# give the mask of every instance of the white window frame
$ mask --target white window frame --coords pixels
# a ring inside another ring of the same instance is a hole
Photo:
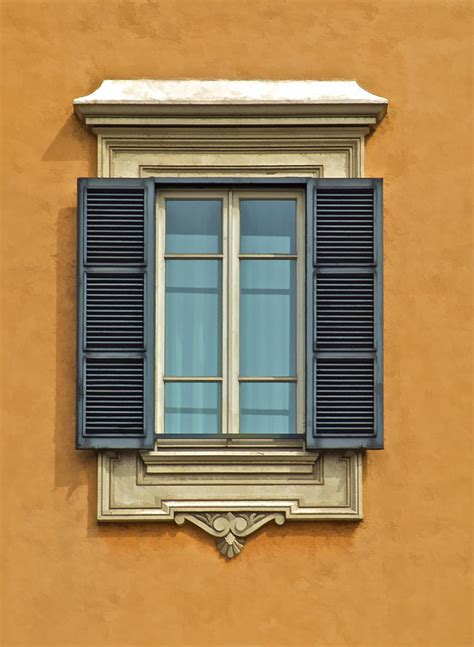
[[[305,394],[305,193],[300,190],[290,190],[277,187],[270,189],[237,190],[233,189],[219,190],[185,190],[167,189],[158,191],[156,199],[156,280],[156,335],[155,342],[156,356],[155,379],[156,389],[155,408],[156,434],[164,435],[164,387],[166,382],[200,381],[219,382],[221,386],[221,426],[222,434],[216,437],[239,435],[240,416],[239,395],[241,382],[296,382],[296,435],[304,436]],[[165,375],[165,271],[166,259],[185,257],[222,259],[222,377],[192,378],[169,377]],[[296,375],[292,378],[239,378],[240,322],[240,259],[261,257],[296,261]],[[222,254],[167,254],[165,250],[166,200],[171,198],[192,199],[219,199],[222,203]],[[240,254],[240,199],[291,199],[296,201],[296,254]],[[199,436],[192,439],[194,443],[199,444]],[[282,435],[276,437],[284,440]]]

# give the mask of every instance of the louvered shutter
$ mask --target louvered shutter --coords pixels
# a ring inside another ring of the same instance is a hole
[[[312,307],[308,308],[307,425],[307,446],[315,448],[356,448],[379,449],[383,447],[383,359],[382,292],[383,288],[382,265],[383,260],[382,239],[382,180],[378,179],[315,180],[314,203],[310,206],[314,217],[308,219],[308,275],[309,279],[308,296]]]
[[[78,184],[78,385],[77,448],[152,448],[154,436],[154,229],[154,184],[152,180],[130,179],[79,179]]]

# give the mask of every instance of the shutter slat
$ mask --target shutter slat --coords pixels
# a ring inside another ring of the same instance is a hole
[[[382,307],[381,299],[382,277],[382,216],[381,207],[382,187],[381,180],[315,180],[314,219],[308,231],[313,246],[312,261],[308,266],[312,272],[312,292],[313,306],[308,327],[312,332],[308,382],[309,418],[311,422],[307,439],[307,446],[321,448],[381,448],[383,444],[382,417],[382,329],[381,325]]]
[[[357,369],[352,371],[348,378],[346,360],[319,358],[316,363],[315,397],[317,410],[316,415],[317,432],[323,434],[340,434],[339,423],[344,422],[344,434],[352,433],[373,435],[374,429],[374,394],[373,363],[371,359],[360,361]],[[352,390],[354,386],[364,390]],[[345,395],[350,393],[350,398]],[[340,396],[344,393],[344,397]]]
[[[336,350],[341,347],[349,347],[360,350],[371,350],[374,345],[374,277],[369,275],[356,275],[346,276],[342,274],[332,275],[325,274],[321,275],[316,274],[316,350]],[[365,317],[369,324],[361,322],[360,315]],[[344,320],[337,319],[340,314],[344,314]]]
[[[144,274],[130,276],[119,274],[108,275],[98,274],[86,275],[86,350],[144,350],[144,335],[145,331],[144,320],[145,315],[144,286]],[[122,322],[121,315],[124,307],[128,307],[128,312],[134,317],[133,322]],[[94,320],[90,317],[94,312]]]
[[[345,191],[335,190],[329,188],[318,188],[316,192],[316,207],[317,211],[316,230],[317,234],[316,253],[318,264],[325,263],[347,263],[349,259],[354,264],[365,264],[373,261],[373,192],[369,190],[360,195],[355,195],[352,189]],[[369,226],[370,239],[359,235],[359,229],[361,225]],[[345,226],[333,229],[334,224]]]
[[[153,404],[154,274],[154,183],[147,180],[80,180],[79,185],[79,344],[78,448],[152,448],[154,435]]]
[[[119,265],[136,264],[145,264],[145,246],[144,242],[145,228],[145,192],[144,188],[137,190],[132,188],[124,189],[117,196],[111,191],[105,194],[100,189],[89,187],[85,195],[85,205],[87,216],[85,227],[85,263],[99,265],[115,264]],[[102,235],[98,236],[99,231]]]

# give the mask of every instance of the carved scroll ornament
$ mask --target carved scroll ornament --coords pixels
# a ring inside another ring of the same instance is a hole
[[[178,525],[182,525],[187,521],[191,522],[216,538],[216,546],[220,553],[230,559],[239,554],[243,547],[245,538],[272,520],[278,525],[283,525],[285,521],[285,515],[281,513],[263,513],[241,512],[236,513],[229,512],[225,513],[177,513],[174,519]]]

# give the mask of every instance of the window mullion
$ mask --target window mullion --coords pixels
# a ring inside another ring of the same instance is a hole
[[[238,201],[238,196],[233,192],[229,190],[228,265],[229,270],[228,293],[229,321],[227,345],[228,353],[228,434],[239,434],[239,304],[239,235],[240,227]]]
[[[229,198],[228,194],[223,197],[222,210],[222,270],[222,328],[221,333],[222,337],[221,348],[222,348],[221,359],[222,364],[221,369],[222,384],[221,391],[221,430],[222,434],[228,434],[229,418],[229,413],[227,403],[227,396],[229,385],[229,357],[227,339],[228,339],[229,317],[229,288],[230,284],[229,275],[229,252],[228,248],[229,240],[229,231],[230,217]]]

